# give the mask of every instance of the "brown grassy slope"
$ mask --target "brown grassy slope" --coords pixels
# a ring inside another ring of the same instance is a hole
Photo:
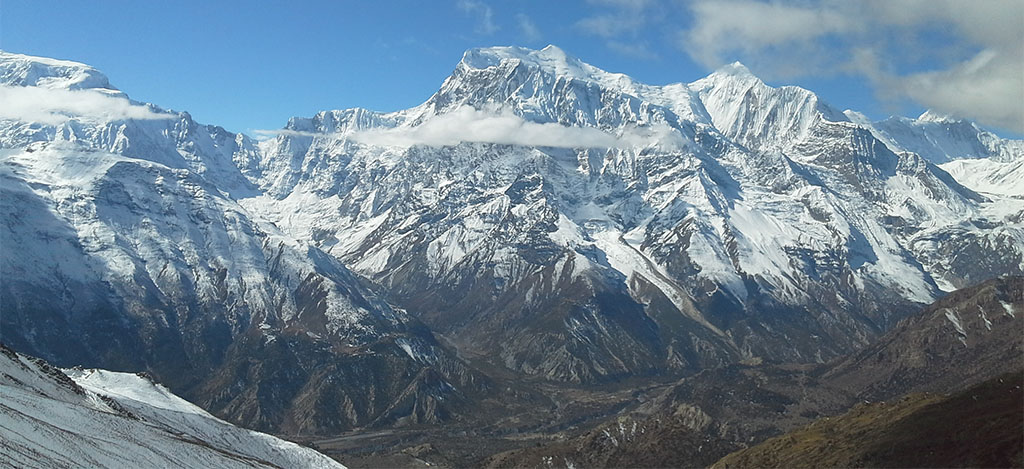
[[[702,468],[713,462],[721,455],[736,449],[737,445],[725,441],[702,428],[710,422],[707,416],[691,414],[680,414],[662,418],[647,418],[621,417],[616,421],[593,430],[577,438],[550,444],[542,447],[508,451],[494,455],[484,462],[483,467],[494,469],[538,467],[566,467],[589,468],[606,467],[621,468]]]
[[[955,291],[918,313],[907,318],[891,331],[869,346],[832,366],[822,380],[837,389],[848,390],[859,398],[873,401],[889,399],[913,392],[955,392],[1003,373],[1015,371],[1024,365],[1024,278],[1007,276],[990,280],[975,286]],[[953,319],[961,325],[959,331]]]
[[[822,419],[798,430],[773,438],[753,447],[733,453],[715,463],[713,468],[824,467],[1024,467],[1024,371],[999,376],[949,397],[930,394],[912,394],[888,403],[860,404],[842,416]]]

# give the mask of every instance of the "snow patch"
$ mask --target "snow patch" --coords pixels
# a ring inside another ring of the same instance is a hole
[[[944,312],[945,316],[954,327],[958,335],[958,339],[962,342],[965,347],[967,346],[966,340],[967,334],[956,311],[946,308]]]
[[[979,304],[977,307],[979,311],[979,316],[983,321],[987,330],[992,330],[992,325],[991,321],[987,318],[984,308],[982,308]]]
[[[1006,302],[1000,300],[1000,303],[1003,307],[1007,315],[1011,317],[1011,318],[1015,318],[1015,308],[1013,304]]]

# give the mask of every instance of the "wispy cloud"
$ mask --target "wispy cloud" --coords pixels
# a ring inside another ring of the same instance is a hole
[[[542,34],[535,24],[527,15],[520,13],[516,17],[522,37],[527,42],[539,42],[542,38]]]
[[[576,28],[587,34],[604,38],[613,38],[639,31],[646,23],[646,19],[641,13],[636,13],[623,16],[615,14],[604,14],[586,17],[580,20],[575,24]]]
[[[501,28],[494,21],[494,16],[492,8],[488,5],[478,0],[459,0],[457,4],[459,8],[468,14],[476,16],[478,21],[475,29],[479,34],[489,35],[493,34]]]
[[[326,134],[286,130],[270,131],[262,130],[254,132],[262,138],[276,135],[315,137],[344,138],[368,145],[408,147],[417,145],[438,146],[451,146],[466,142],[565,148],[635,148],[656,145],[660,147],[682,148],[686,143],[679,133],[666,125],[628,128],[618,133],[614,134],[595,128],[566,126],[555,123],[538,123],[528,121],[506,110],[496,109],[477,110],[469,106],[462,106],[454,111],[431,118],[417,126],[363,130],[341,134]]]
[[[682,138],[669,127],[630,128],[617,136],[596,128],[566,126],[555,123],[539,123],[527,121],[509,111],[500,109],[480,110],[467,106],[463,106],[451,112],[434,117],[415,127],[359,131],[349,135],[352,139],[365,144],[406,147],[416,145],[443,146],[456,145],[463,142],[471,142],[563,148],[624,148],[641,147],[653,144],[668,145],[682,145]]]
[[[49,125],[56,125],[73,118],[83,118],[93,120],[107,121],[127,119],[168,119],[176,116],[166,113],[157,113],[145,106],[133,104],[126,98],[119,96],[111,96],[95,90],[74,90],[52,89],[0,85],[0,119],[28,122],[37,122]]]
[[[862,27],[861,23],[838,11],[820,7],[816,8],[778,3],[765,3],[755,0],[734,0],[719,2],[695,2],[690,6],[694,16],[694,26],[684,33],[681,44],[690,55],[706,65],[716,66],[725,63],[724,56],[737,52],[749,55],[775,49],[781,46],[814,46],[814,42],[826,34],[845,34]],[[805,51],[801,50],[792,57],[803,56]]]
[[[608,48],[622,55],[629,56],[639,59],[644,59],[651,60],[659,58],[658,54],[652,51],[646,41],[628,42],[623,42],[616,40],[608,40],[606,44]]]
[[[1024,34],[1024,2],[924,0],[846,2],[833,0],[813,4],[794,0],[782,1],[729,0],[692,2],[689,7],[694,19],[693,26],[680,33],[679,46],[693,58],[711,68],[738,59],[770,78],[788,78],[840,73],[864,76],[874,86],[882,99],[889,101],[910,100],[941,112],[972,118],[989,125],[1024,133]]]
[[[589,0],[588,3],[596,9],[589,15],[577,21],[573,26],[581,33],[603,39],[607,48],[618,54],[644,59],[654,59],[658,57],[651,49],[646,40],[641,39],[651,28],[651,24],[656,22],[658,4],[648,0]]]
[[[260,141],[279,136],[292,137],[339,137],[343,134],[333,134],[321,132],[298,131],[287,129],[257,129],[251,131],[256,139]]]
[[[610,7],[639,12],[649,9],[657,3],[655,0],[587,0],[587,3],[595,6]]]
[[[925,106],[958,116],[967,116],[992,125],[1024,133],[1024,62],[1018,53],[1013,55],[987,48],[966,61],[948,69],[914,74],[903,77],[886,76],[881,83],[890,89],[901,91],[915,101]]]

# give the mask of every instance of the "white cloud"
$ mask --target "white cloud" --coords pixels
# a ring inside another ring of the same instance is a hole
[[[306,137],[342,136],[340,134],[331,134],[320,132],[299,131],[287,129],[278,129],[274,130],[266,129],[257,129],[252,131],[256,139],[260,141],[279,136]]]
[[[501,28],[494,22],[492,9],[489,5],[477,0],[460,0],[457,4],[460,9],[469,14],[478,16],[478,22],[475,29],[479,34],[490,35],[498,31]]]
[[[881,0],[854,2],[835,0],[813,3],[794,0],[772,1],[745,0],[707,1],[692,2],[689,7],[694,19],[692,27],[682,32],[679,45],[695,60],[711,68],[739,59],[770,79],[842,73],[867,77],[883,99],[891,101],[910,100],[942,112],[975,119],[989,125],[1024,133],[1024,2],[933,0],[907,0],[896,2]]]
[[[646,19],[642,15],[634,14],[620,16],[613,14],[597,15],[584,18],[580,20],[576,23],[576,27],[585,33],[595,36],[606,38],[612,38],[637,32],[646,24]]]
[[[588,3],[597,8],[592,14],[581,19],[574,24],[575,29],[585,34],[602,38],[607,48],[615,53],[641,59],[654,59],[658,57],[641,37],[650,33],[651,25],[658,22],[660,7],[658,3],[647,0],[588,0]]]
[[[860,27],[858,19],[823,6],[808,7],[778,3],[768,3],[752,0],[732,0],[723,2],[697,2],[690,5],[694,16],[694,27],[687,31],[683,38],[684,49],[697,60],[712,67],[727,63],[725,56],[739,52],[748,55],[785,46],[791,47],[807,45],[808,41],[815,41],[827,34],[840,34],[852,32]]]
[[[654,2],[653,0],[587,0],[587,3],[597,5],[612,6],[622,8],[639,10],[650,7]]]
[[[635,36],[647,26],[651,17],[650,10],[653,4],[646,0],[589,0],[588,3],[597,7],[602,13],[590,15],[576,22],[575,27],[585,33],[605,38],[614,38],[626,35]]]
[[[902,91],[909,97],[922,105],[955,115],[973,117],[984,123],[1024,133],[1024,61],[1019,57],[1006,56],[1006,53],[988,49],[979,53],[973,58],[946,70],[918,73],[900,78],[890,78],[896,82],[888,86]]]
[[[478,110],[468,106],[462,106],[449,113],[433,117],[414,127],[402,127],[365,130],[342,134],[329,134],[282,130],[275,131],[259,130],[254,133],[261,137],[268,137],[276,135],[347,138],[360,143],[371,145],[407,147],[416,145],[439,146],[451,146],[466,142],[565,148],[635,148],[656,145],[663,148],[681,148],[686,145],[680,134],[667,125],[627,128],[617,135],[590,127],[573,127],[552,123],[539,123],[527,121],[509,111],[496,109]]]
[[[172,119],[174,115],[157,113],[145,106],[133,104],[124,96],[112,96],[96,90],[70,90],[0,85],[0,119],[15,120],[26,122],[37,122],[49,125],[56,125],[73,118],[81,118],[104,121],[127,119]]]
[[[634,58],[650,60],[657,59],[658,55],[652,51],[646,41],[640,41],[632,43],[623,42],[616,40],[608,40],[606,44],[608,48],[624,56],[630,56]]]
[[[522,36],[527,42],[538,42],[543,38],[541,33],[535,24],[527,15],[520,13],[516,17]]]

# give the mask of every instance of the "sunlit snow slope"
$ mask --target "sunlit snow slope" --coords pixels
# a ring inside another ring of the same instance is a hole
[[[166,388],[138,375],[91,369],[60,370],[39,359],[18,354],[0,345],[0,467],[13,468],[89,467],[96,468],[165,468],[170,467],[213,468],[268,467],[293,468],[343,468],[341,464],[315,451],[265,434],[236,427],[215,417],[169,392]]]

